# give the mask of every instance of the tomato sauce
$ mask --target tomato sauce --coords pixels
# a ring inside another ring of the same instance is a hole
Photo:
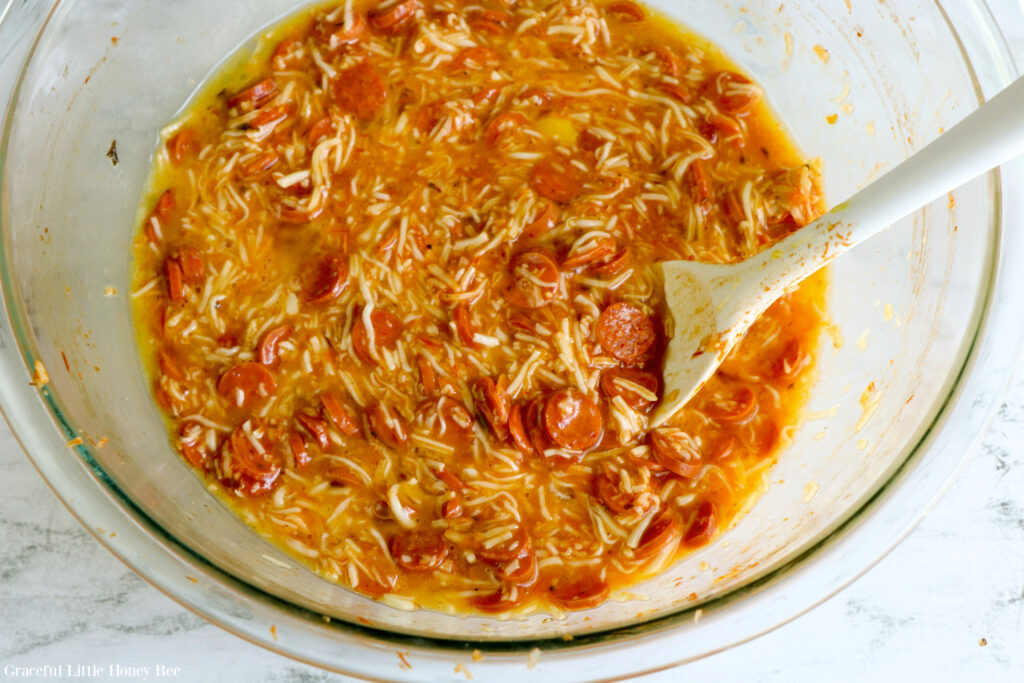
[[[824,276],[813,277],[770,308],[696,397],[666,426],[650,430],[649,417],[662,392],[661,360],[673,322],[661,289],[659,261],[679,258],[723,262],[745,259],[823,212],[818,169],[800,158],[772,118],[759,88],[709,45],[627,0],[598,5],[584,0],[533,3],[394,0],[381,5],[332,5],[305,11],[267,34],[256,54],[218,74],[161,139],[135,242],[135,306],[140,343],[175,447],[253,526],[325,577],[369,596],[421,607],[485,612],[587,610],[722,534],[758,491],[794,423],[809,381],[822,317]]]

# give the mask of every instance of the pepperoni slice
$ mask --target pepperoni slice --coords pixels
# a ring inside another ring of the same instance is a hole
[[[471,95],[470,98],[476,105],[485,104],[492,104],[500,92],[501,88],[497,87],[486,87]]]
[[[334,394],[330,392],[326,392],[320,395],[321,403],[325,414],[335,425],[343,435],[351,437],[358,435],[360,431],[359,426],[339,398]]]
[[[258,345],[256,354],[259,362],[264,365],[269,366],[276,364],[278,357],[278,345],[280,341],[289,336],[292,332],[291,326],[287,325],[282,325],[272,329],[265,333]]]
[[[208,457],[209,453],[203,444],[197,438],[179,443],[179,449],[182,455],[195,467],[201,469],[205,469],[205,464]]]
[[[157,354],[159,366],[162,374],[177,382],[185,382],[186,376],[173,354],[167,348],[161,348]]]
[[[438,385],[435,371],[432,364],[425,358],[421,356],[417,358],[417,366],[419,371],[424,394],[431,395],[437,391]]]
[[[435,476],[454,492],[460,492],[465,489],[465,485],[453,472],[443,465],[433,470]]]
[[[507,12],[502,10],[482,9],[474,12],[474,17],[496,23],[503,26],[508,24],[512,19],[511,15]]]
[[[352,489],[365,489],[367,484],[362,477],[347,463],[340,462],[328,469],[326,476],[333,486],[346,487]],[[383,521],[392,520],[392,514],[390,506],[384,499],[378,498],[370,505],[370,513],[377,519]]]
[[[266,367],[257,362],[243,362],[234,366],[220,376],[217,387],[218,393],[232,404],[238,407],[248,408],[258,401],[273,395],[276,390],[276,384],[272,375]]]
[[[744,147],[745,143],[743,131],[738,121],[734,118],[715,113],[708,115],[700,129],[702,135],[714,145],[720,138],[738,148]]]
[[[511,536],[502,535],[495,537],[503,540],[491,542],[485,535],[481,540],[476,552],[479,557],[485,561],[494,564],[502,564],[531,553],[533,549],[533,544],[526,530],[521,526],[516,526],[511,532]]]
[[[257,479],[261,478],[271,473],[276,466],[264,439],[257,436],[263,427],[248,420],[252,441],[243,426],[240,426],[233,431],[229,438],[229,443],[232,457],[232,464],[241,472]],[[261,448],[254,446],[253,441],[257,442]]]
[[[529,224],[524,228],[522,235],[528,239],[536,239],[541,237],[554,228],[558,220],[560,212],[556,204],[552,202],[543,202],[535,213],[533,218]]]
[[[656,402],[660,383],[658,375],[652,372],[629,368],[612,368],[604,372],[601,377],[600,384],[602,390],[610,400],[620,396],[626,404],[636,410],[645,411],[651,408]]]
[[[180,265],[185,282],[193,286],[197,286],[203,283],[204,275],[204,266],[201,254],[198,250],[191,248],[184,248],[179,251],[177,259]]]
[[[273,124],[267,133],[271,132],[276,125],[286,119],[291,114],[291,103],[285,103],[285,104],[263,109],[249,121],[249,126],[254,129],[260,129]]]
[[[421,404],[418,414],[422,420],[431,426],[434,435],[447,441],[449,445],[457,447],[465,445],[467,436],[473,433],[474,418],[461,401],[450,396],[441,396],[440,398],[429,400]]]
[[[631,263],[632,259],[631,251],[629,247],[625,247],[603,262],[590,266],[590,270],[600,277],[607,278],[611,278],[626,270]]]
[[[240,490],[251,495],[255,495],[270,490],[277,481],[281,472],[281,468],[267,443],[265,435],[261,435],[263,427],[250,421],[246,421],[250,428],[248,435],[244,425],[235,429],[230,436],[227,443],[232,469],[238,476],[236,480]]]
[[[531,170],[529,180],[531,187],[542,196],[560,204],[567,204],[581,195],[584,190],[584,174],[579,168],[573,165],[565,157],[549,158],[537,162]]]
[[[276,81],[272,78],[267,78],[236,94],[231,96],[227,100],[227,104],[229,108],[233,108],[237,107],[244,111],[250,111],[261,106],[277,93],[277,86]]]
[[[579,575],[574,571],[567,579],[558,583],[550,594],[553,601],[565,610],[579,610],[592,609],[603,603],[608,596],[609,590],[608,584],[595,574],[590,573]]]
[[[615,239],[609,236],[585,236],[574,243],[567,256],[562,263],[562,269],[571,270],[605,259],[616,253],[617,245]]]
[[[735,436],[730,435],[721,441],[716,452],[712,460],[716,462],[726,459],[735,451],[738,446],[738,441]]]
[[[645,14],[642,9],[636,4],[627,0],[618,0],[607,5],[605,8],[608,13],[617,17],[624,21],[633,23],[645,20]]]
[[[309,463],[311,459],[309,455],[303,437],[297,432],[293,430],[288,433],[287,439],[290,451],[299,470]]]
[[[458,338],[464,344],[471,347],[477,346],[474,337],[475,332],[474,327],[470,318],[469,308],[467,304],[461,303],[453,309],[452,317]]]
[[[513,16],[503,9],[481,9],[473,13],[481,19],[486,19],[490,22],[504,26],[508,25]]]
[[[659,554],[667,548],[677,546],[682,538],[682,531],[672,512],[666,511],[650,523],[644,532],[634,552],[634,556],[638,559],[646,559]]]
[[[370,319],[374,334],[373,345],[378,348],[394,349],[402,331],[402,324],[398,317],[384,309],[374,308],[370,315]],[[368,364],[375,364],[376,360],[371,350],[369,335],[362,316],[360,315],[352,327],[351,336],[352,348],[355,354],[364,362]]]
[[[725,201],[726,215],[730,218],[734,225],[738,226],[745,218],[745,212],[743,208],[737,192],[731,191],[725,195]]]
[[[534,452],[534,448],[526,429],[523,419],[522,407],[517,404],[512,406],[509,414],[508,423],[508,429],[513,441],[519,449],[525,455],[529,455]]]
[[[543,396],[538,396],[527,403],[523,409],[523,416],[524,426],[534,449],[542,455],[553,446],[546,434],[543,417],[545,401]]]
[[[391,570],[382,556],[382,551],[378,548],[372,548],[377,552],[371,552],[365,562],[371,565],[375,562],[379,574],[373,575],[366,573],[360,574],[357,589],[360,593],[376,598],[394,591],[398,578],[398,570]]]
[[[694,99],[694,95],[690,90],[686,89],[679,85],[674,83],[663,82],[658,84],[658,89],[671,98],[683,104],[688,104],[692,103]]]
[[[428,572],[438,568],[448,556],[450,548],[439,534],[428,532],[412,532],[396,535],[391,539],[390,548],[393,557],[397,565],[406,571],[417,572]]]
[[[645,361],[654,347],[658,336],[654,321],[636,305],[625,302],[616,302],[604,309],[598,319],[596,326],[596,336],[601,347],[614,358],[627,365],[638,365]]]
[[[167,282],[168,294],[171,301],[177,303],[183,301],[185,298],[184,277],[180,263],[176,258],[169,258],[165,263],[165,277]]]
[[[513,310],[509,312],[508,319],[509,325],[516,329],[531,333],[536,333],[537,329],[536,324],[529,314],[519,310]]]
[[[537,308],[545,305],[556,299],[560,291],[561,279],[557,264],[546,251],[533,250],[520,253],[511,262],[512,281],[506,292],[507,301],[513,305],[522,308]]]
[[[474,384],[474,396],[477,409],[484,418],[492,430],[499,439],[503,439],[506,434],[510,411],[510,399],[507,392],[507,379],[506,375],[501,375],[496,382],[489,377],[479,378]]]
[[[668,76],[673,77],[678,77],[680,73],[680,61],[677,55],[668,47],[661,45],[648,47],[643,49],[641,54],[654,54],[660,64],[663,73]]]
[[[482,33],[488,33],[495,36],[500,36],[504,34],[504,29],[501,24],[498,23],[491,20],[481,18],[471,20],[467,23],[472,30]]]
[[[446,107],[446,102],[439,100],[424,105],[417,110],[414,118],[415,126],[421,133],[428,134],[432,131],[443,118]]]
[[[256,178],[272,169],[280,161],[280,155],[275,151],[267,151],[259,154],[239,166],[239,174],[246,179],[251,179]]]
[[[749,421],[758,413],[758,404],[755,393],[750,387],[744,386],[732,396],[715,400],[707,403],[703,407],[703,412],[714,421],[724,424],[741,424]]]
[[[304,299],[311,304],[322,304],[330,302],[337,298],[347,288],[349,271],[346,261],[336,256],[330,256],[321,260],[311,272],[305,287]]]
[[[666,469],[683,478],[689,479],[695,477],[701,470],[703,465],[702,456],[691,436],[686,432],[680,429],[672,427],[661,427],[651,431],[648,436],[648,441],[653,453],[655,461]]]
[[[236,335],[230,332],[224,332],[216,341],[219,347],[229,349],[237,348],[239,344]]]
[[[633,501],[633,496],[621,490],[615,481],[606,473],[602,472],[594,477],[592,487],[592,494],[614,513],[619,514],[627,512],[631,508]]]
[[[566,388],[557,391],[550,395],[545,403],[543,415],[544,427],[548,437],[558,446],[570,451],[583,452],[595,446],[600,442],[603,432],[603,422],[600,410],[594,401],[577,389]]]
[[[535,553],[531,551],[519,557],[512,559],[507,563],[498,567],[497,574],[500,579],[519,586],[529,586],[536,582],[539,575],[537,562]]]
[[[328,423],[320,417],[306,413],[300,413],[295,416],[295,420],[306,433],[317,442],[321,449],[326,449],[329,444],[329,432]]]
[[[192,128],[184,128],[168,141],[168,147],[172,162],[178,165],[195,154],[198,148],[195,132]]]
[[[170,213],[174,210],[176,203],[173,190],[169,189],[163,192],[157,201],[154,210],[154,215],[161,221],[166,221],[170,217]]]
[[[338,73],[333,85],[334,99],[340,108],[364,120],[372,119],[385,107],[387,100],[387,87],[385,81],[375,67],[369,61],[365,60]]]
[[[607,141],[602,137],[592,132],[590,128],[586,128],[577,136],[577,143],[579,147],[585,151],[592,152],[603,146]]]
[[[329,137],[333,132],[333,123],[329,117],[324,117],[319,119],[311,125],[307,133],[307,140],[310,147],[314,147],[321,139]]]
[[[786,383],[792,383],[811,362],[811,357],[805,350],[799,339],[791,339],[784,347],[782,352],[772,365],[771,375],[774,380]]]
[[[419,0],[401,0],[387,7],[374,9],[369,14],[371,24],[376,28],[387,33],[397,33],[412,20],[416,12],[421,6]]]
[[[276,45],[271,56],[271,60],[276,70],[283,70],[291,68],[297,68],[300,62],[298,53],[301,45],[300,41],[294,38],[287,38]]]
[[[697,547],[707,543],[717,534],[717,518],[714,505],[709,500],[705,500],[700,503],[695,517],[688,528],[683,538],[683,543],[690,547]]]
[[[326,44],[330,50],[334,50],[344,45],[348,45],[358,42],[365,33],[367,28],[367,23],[362,14],[358,12],[352,12],[352,23],[347,27],[344,21],[332,22],[321,20],[316,23],[312,30],[312,35]]]
[[[484,132],[484,139],[490,144],[494,145],[498,144],[505,135],[523,126],[528,126],[530,122],[528,118],[520,112],[504,112],[495,116],[487,125]]]
[[[747,114],[760,99],[760,90],[746,77],[734,72],[723,71],[714,75],[706,82],[705,87],[709,94],[716,99],[719,110],[726,114],[741,116]]]
[[[459,496],[456,494],[452,494],[452,497],[442,502],[441,509],[441,514],[444,519],[454,519],[462,516],[462,508]]]
[[[376,403],[369,408],[367,412],[372,430],[375,436],[387,445],[397,449],[405,445],[408,440],[408,431],[404,421],[394,409],[381,403]]]
[[[712,192],[705,165],[702,159],[695,159],[690,165],[687,171],[689,177],[694,198],[704,214],[708,214],[712,207]]]
[[[397,245],[400,235],[399,230],[396,228],[389,231],[380,241],[377,246],[377,251],[381,258],[386,260],[390,257],[388,253],[391,250]]]
[[[508,590],[501,590],[485,595],[471,598],[471,603],[481,611],[489,613],[499,613],[509,611],[522,604],[529,595],[528,591],[521,587],[516,586]]]
[[[493,49],[482,46],[475,46],[477,47],[466,48],[456,55],[449,65],[449,69],[454,71],[463,70],[472,70],[481,69],[489,65],[495,65],[501,62],[501,58]]]

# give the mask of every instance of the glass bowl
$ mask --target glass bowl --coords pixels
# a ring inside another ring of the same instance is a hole
[[[553,619],[542,614],[511,620],[398,610],[321,580],[244,525],[171,449],[136,351],[130,306],[130,240],[157,133],[217,63],[269,23],[296,8],[291,0],[262,0],[244,3],[62,0],[50,3],[9,3],[0,15],[0,89],[9,105],[0,142],[3,323],[0,327],[0,398],[12,427],[41,474],[84,525],[139,574],[183,605],[246,639],[309,663],[363,677],[430,681],[461,677],[464,670],[483,680],[510,680],[530,665],[536,675],[560,681],[610,679],[666,667],[721,650],[783,623],[832,595],[875,562],[913,527],[946,486],[988,422],[1014,361],[1024,325],[1012,298],[1024,287],[1021,203],[1022,165],[1009,165],[954,192],[834,263],[828,306],[833,325],[824,339],[808,415],[773,471],[771,485],[748,514],[708,547],[597,609]],[[835,204],[950,126],[1011,80],[1017,71],[983,1],[876,3],[658,1],[654,4],[720,45],[763,84],[770,101],[808,155],[824,157],[828,197]],[[107,157],[115,139],[119,164]]]

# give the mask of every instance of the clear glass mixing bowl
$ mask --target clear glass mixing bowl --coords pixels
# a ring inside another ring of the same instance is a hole
[[[135,349],[129,299],[130,248],[137,202],[158,131],[218,62],[270,21],[294,9],[294,0],[235,2],[177,0],[10,2],[0,13],[0,102],[9,101],[0,150],[2,194],[0,273],[6,316],[0,328],[0,393],[7,418],[40,472],[85,526],[138,573],[182,604],[244,638],[307,662],[364,677],[430,681],[462,677],[459,664],[483,680],[510,680],[536,660],[533,674],[560,681],[614,678],[698,658],[760,634],[821,602],[866,569],[913,527],[946,485],[987,423],[1016,354],[1024,319],[1013,307],[1013,296],[1024,288],[1021,197],[1024,169],[1014,164],[965,186],[835,263],[828,307],[836,328],[824,341],[808,417],[774,471],[773,483],[749,514],[711,545],[634,590],[631,598],[557,620],[538,616],[512,621],[397,610],[320,580],[242,524],[171,450]],[[768,97],[808,154],[824,157],[829,198],[836,203],[957,121],[1012,79],[1017,72],[983,0],[883,3],[661,0],[655,4],[721,45],[764,84]],[[29,384],[40,361],[50,376],[43,387]],[[120,163],[113,165],[106,153],[116,138]]]

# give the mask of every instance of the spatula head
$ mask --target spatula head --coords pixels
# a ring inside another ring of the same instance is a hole
[[[652,416],[652,428],[661,425],[674,415],[700,388],[713,374],[738,337],[728,326],[730,315],[722,316],[728,306],[722,306],[722,297],[729,298],[729,266],[717,266],[684,261],[670,261],[661,264],[664,281],[664,290],[669,313],[668,330],[671,338],[664,358],[663,379],[663,398]]]

